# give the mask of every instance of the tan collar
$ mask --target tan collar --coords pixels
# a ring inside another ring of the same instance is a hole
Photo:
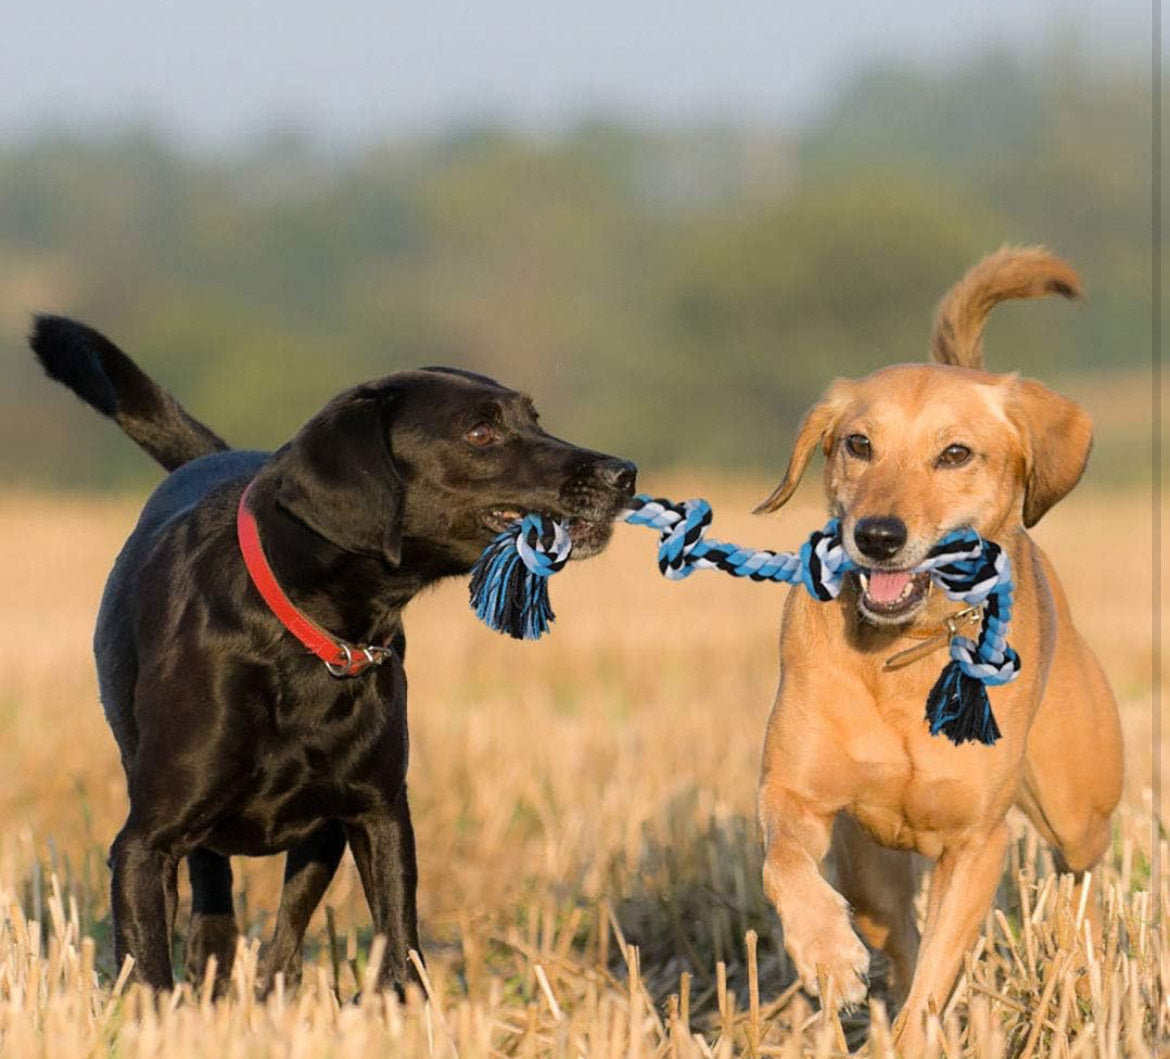
[[[887,658],[883,666],[883,671],[892,671],[900,669],[927,656],[948,643],[961,628],[980,619],[983,611],[983,604],[966,608],[945,617],[939,625],[929,629],[913,629],[904,631],[901,635],[912,638],[924,641]]]

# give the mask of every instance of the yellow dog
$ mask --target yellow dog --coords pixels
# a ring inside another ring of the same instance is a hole
[[[1059,867],[1080,877],[1105,851],[1122,781],[1121,734],[1116,704],[1099,664],[1079,635],[1050,561],[1025,532],[1074,487],[1084,470],[1091,444],[1091,421],[1079,406],[1036,382],[982,371],[981,335],[989,312],[1001,299],[1080,295],[1080,278],[1069,265],[1042,249],[1004,248],[978,264],[942,299],[931,342],[934,364],[889,366],[859,381],[837,380],[802,422],[784,480],[759,510],[775,511],[791,497],[814,450],[826,453],[825,484],[831,512],[840,519],[845,549],[865,573],[849,575],[837,601],[823,605],[799,590],[789,594],[781,637],[782,678],[766,732],[758,809],[766,848],[764,886],[782,921],[787,949],[806,988],[816,993],[819,974],[832,980],[840,1003],[856,1003],[864,998],[870,956],[855,931],[891,957],[895,998],[904,1001],[895,1032],[904,1052],[921,1050],[928,1006],[942,1010],[995,893],[1005,860],[1007,810],[1017,804],[1054,848]],[[960,607],[932,589],[926,575],[909,573],[944,534],[965,526],[1002,545],[1012,562],[1016,590],[1011,642],[1023,660],[1016,682],[989,690],[1002,738],[993,747],[930,736],[923,705],[947,658],[944,650],[890,672],[884,661],[939,631]],[[916,853],[935,862],[921,939],[913,905],[919,878]],[[828,854],[834,889],[819,870]]]

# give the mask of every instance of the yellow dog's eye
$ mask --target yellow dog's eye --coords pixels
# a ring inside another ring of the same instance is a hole
[[[496,432],[490,423],[480,423],[467,432],[465,439],[474,446],[483,447],[492,444],[497,438]]]
[[[958,467],[968,463],[972,456],[972,450],[966,445],[959,443],[954,443],[947,446],[939,456],[937,461],[939,466],[948,467]]]
[[[851,434],[845,438],[845,447],[849,454],[859,459],[868,460],[872,457],[872,449],[870,441],[865,435],[859,434]]]

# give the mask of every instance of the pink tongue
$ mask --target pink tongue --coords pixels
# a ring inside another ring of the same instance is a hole
[[[907,572],[890,572],[872,571],[869,575],[868,597],[872,600],[879,603],[891,603],[897,600],[911,579],[911,574]]]

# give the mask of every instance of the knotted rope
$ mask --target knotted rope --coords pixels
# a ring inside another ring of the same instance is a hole
[[[573,543],[566,528],[561,522],[531,512],[496,536],[482,554],[472,570],[470,593],[472,605],[480,619],[491,628],[507,633],[517,639],[537,639],[547,631],[550,622],[555,619],[547,593],[547,578],[561,569],[569,559]]]
[[[960,529],[945,535],[910,573],[926,572],[950,599],[985,608],[977,641],[956,634],[950,642],[951,662],[944,668],[927,699],[926,716],[932,735],[943,734],[957,744],[972,740],[991,745],[1001,736],[985,688],[1010,682],[1019,674],[1019,657],[1005,640],[1011,616],[1013,583],[1008,555],[994,542],[984,540],[971,529]],[[838,521],[832,519],[823,529],[813,532],[797,553],[754,550],[706,538],[712,519],[711,505],[701,499],[675,503],[642,495],[634,498],[623,520],[657,530],[660,534],[658,567],[669,580],[684,580],[696,569],[715,569],[752,580],[803,585],[812,597],[824,603],[838,596],[845,574],[858,568],[845,551]],[[538,514],[529,514],[497,536],[472,570],[471,602],[479,617],[492,628],[522,639],[538,639],[555,617],[548,600],[547,579],[567,563],[573,545],[565,525]]]

